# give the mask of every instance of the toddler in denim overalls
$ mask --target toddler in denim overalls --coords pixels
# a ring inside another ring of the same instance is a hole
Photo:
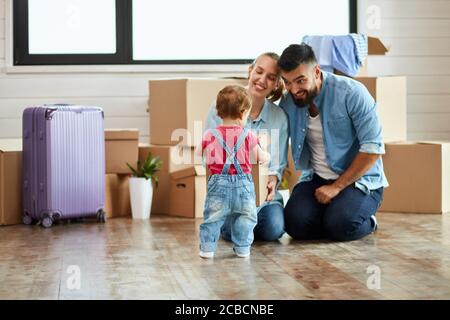
[[[216,105],[218,114],[223,120],[223,124],[213,129],[206,131],[202,141],[201,150],[196,152],[202,153],[206,150],[206,159],[211,175],[208,181],[208,189],[204,209],[204,221],[200,227],[200,257],[205,258],[212,258],[216,250],[221,228],[227,217],[232,215],[231,238],[234,245],[234,251],[238,257],[248,257],[250,253],[250,248],[253,241],[253,230],[257,222],[257,215],[255,191],[251,171],[251,161],[262,162],[267,162],[270,156],[261,149],[257,136],[244,127],[251,108],[251,101],[246,89],[240,86],[234,85],[226,87],[219,92]]]

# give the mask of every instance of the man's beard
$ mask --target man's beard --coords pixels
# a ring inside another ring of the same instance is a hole
[[[301,108],[308,107],[318,95],[318,93],[317,86],[312,89],[308,90],[305,95],[305,98],[301,99],[295,99],[295,98],[291,93],[294,102],[297,107]]]

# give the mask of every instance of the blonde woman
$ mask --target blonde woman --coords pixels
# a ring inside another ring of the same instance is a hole
[[[283,89],[277,62],[280,57],[275,53],[262,53],[249,67],[248,74],[248,84],[247,89],[252,101],[252,106],[247,122],[246,127],[258,135],[264,132],[269,136],[269,143],[267,150],[272,158],[269,164],[269,181],[267,187],[267,192],[266,202],[257,208],[257,224],[254,230],[255,240],[273,241],[279,239],[284,233],[283,197],[276,191],[287,163],[288,131],[288,122],[287,117],[283,110],[274,103],[281,97]],[[223,122],[218,115],[214,104],[210,109],[207,117],[205,130],[214,128]],[[231,227],[232,219],[227,219],[222,228],[222,237],[227,240],[231,240]]]

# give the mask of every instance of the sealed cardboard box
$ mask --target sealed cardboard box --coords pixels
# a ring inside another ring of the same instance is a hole
[[[162,166],[156,175],[159,179],[158,188],[154,187],[151,214],[170,214],[170,173],[192,167],[196,164],[201,165],[201,160],[194,157],[194,147],[170,146],[158,146],[142,144],[139,147],[139,158],[142,163],[150,151],[153,156],[158,156],[162,161]]]
[[[384,199],[381,206],[380,211],[397,212],[422,213],[442,213],[450,211],[450,142],[398,142],[398,143],[386,143],[386,153],[383,158],[384,168],[390,186],[384,190]]]
[[[180,142],[184,145],[193,146],[197,144],[201,139],[205,120],[209,109],[216,99],[218,92],[225,86],[231,84],[236,84],[247,85],[247,79],[168,79],[164,80],[149,80],[150,139],[151,145],[174,145]]]
[[[107,218],[126,217],[131,217],[131,206],[129,188],[129,176],[125,174],[106,174],[105,179],[106,179],[105,186],[105,205],[104,209],[107,215]]]
[[[138,129],[105,129],[105,147],[106,169],[106,173],[124,174],[128,174],[130,171],[126,164],[127,162],[134,166],[138,159],[138,153],[139,133]]]
[[[204,166],[194,166],[189,168],[171,173],[170,192],[170,198],[169,215],[191,218],[199,218],[203,217],[203,211],[206,194],[206,174]]]
[[[363,63],[356,77],[363,77],[368,75],[368,61],[372,55],[385,55],[389,50],[389,49],[379,38],[373,37],[368,37],[368,56],[364,62]],[[334,73],[347,76],[347,75],[340,71],[335,69]]]
[[[402,76],[385,76],[381,77],[357,77],[356,80],[364,84],[377,103],[378,112],[382,126],[383,142],[403,141],[407,139],[407,109],[406,111],[407,98],[406,77]]]
[[[7,139],[3,140],[0,140],[0,225],[12,225],[22,223],[22,211],[23,213],[22,199],[22,141],[14,139]]]
[[[267,186],[269,174],[268,166],[266,165],[252,164],[252,177],[254,182],[256,199],[256,205],[259,206],[264,203],[267,196]],[[209,169],[206,169],[206,185],[207,187],[207,182],[210,175]]]

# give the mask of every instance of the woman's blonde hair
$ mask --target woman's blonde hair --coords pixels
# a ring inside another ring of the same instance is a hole
[[[278,101],[281,97],[284,91],[284,85],[283,81],[281,81],[280,71],[278,69],[277,75],[277,86],[266,98],[273,102]],[[280,58],[280,57],[277,53],[271,52],[266,52],[259,55],[252,63],[250,68],[254,68],[258,59],[265,56],[268,57],[272,59],[277,63]],[[277,67],[278,68],[278,64]]]

